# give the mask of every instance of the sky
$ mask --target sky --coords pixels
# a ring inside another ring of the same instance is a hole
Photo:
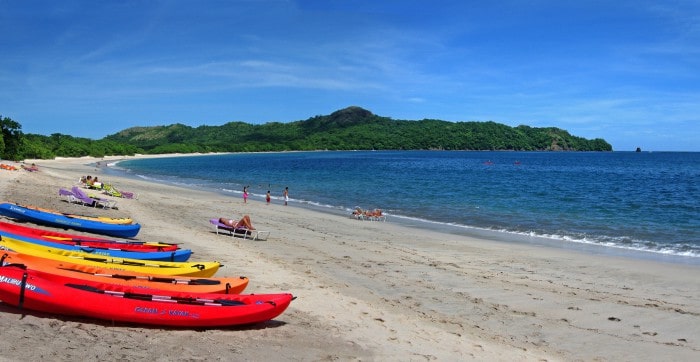
[[[0,115],[21,123],[23,133],[50,135],[56,133],[98,139],[130,127],[182,124],[194,127],[238,121],[255,124],[304,120],[355,105],[382,116],[400,120],[493,121],[511,126],[560,127],[579,137],[606,139],[616,151],[631,151],[638,147],[651,151],[700,151],[700,0],[620,0],[616,1],[516,0],[483,1],[461,0],[424,1],[406,0],[230,0],[226,1],[160,0],[66,1],[0,0]]]

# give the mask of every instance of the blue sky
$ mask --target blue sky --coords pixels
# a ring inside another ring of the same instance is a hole
[[[615,150],[700,151],[700,2],[694,0],[570,1],[555,0],[487,1],[335,0],[299,1],[271,0],[191,1],[168,0],[120,1],[0,1],[0,115],[20,122],[25,133],[51,134],[60,133],[97,139],[132,126],[150,126],[180,123],[192,126],[219,125],[232,121],[255,123],[298,121],[354,105],[393,119],[414,120],[428,118],[452,121],[493,121],[513,126],[560,127],[579,137],[607,139]]]

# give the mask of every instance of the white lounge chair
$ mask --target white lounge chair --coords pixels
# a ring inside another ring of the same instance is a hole
[[[269,237],[270,231],[252,230],[242,227],[238,228],[234,228],[228,225],[226,225],[220,222],[219,219],[210,219],[210,223],[214,226],[215,231],[218,236],[219,231],[223,231],[227,232],[232,236],[239,236],[245,239],[258,240],[264,241]]]

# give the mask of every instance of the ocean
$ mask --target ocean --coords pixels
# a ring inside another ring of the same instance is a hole
[[[250,198],[264,201],[267,190],[271,191],[274,203],[280,204],[284,188],[289,187],[291,206],[312,208],[347,215],[357,206],[367,209],[381,208],[388,216],[387,221],[506,241],[540,243],[564,247],[582,248],[590,251],[621,253],[637,256],[700,264],[700,153],[666,152],[478,152],[457,151],[325,151],[307,152],[223,154],[128,160],[111,165],[110,172],[125,173],[129,176],[219,192],[225,197],[242,197],[243,186],[249,186]]]

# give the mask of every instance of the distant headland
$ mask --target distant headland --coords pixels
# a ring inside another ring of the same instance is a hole
[[[361,107],[351,106],[326,115],[318,115],[305,120],[259,124],[251,124],[239,121],[229,122],[220,126],[206,126],[192,127],[178,123],[164,126],[132,127],[97,140],[58,134],[47,136],[17,132],[4,132],[17,137],[5,140],[5,153],[0,152],[4,159],[47,159],[57,157],[79,157],[88,156],[99,157],[119,155],[228,152],[308,151],[317,150],[487,150],[520,151],[612,151],[612,146],[602,138],[588,139],[572,135],[565,130],[555,127],[534,127],[523,125],[513,127],[491,121],[453,122],[433,119],[411,120],[397,120],[376,115]],[[2,124],[14,131],[22,128],[20,124],[5,117]]]

